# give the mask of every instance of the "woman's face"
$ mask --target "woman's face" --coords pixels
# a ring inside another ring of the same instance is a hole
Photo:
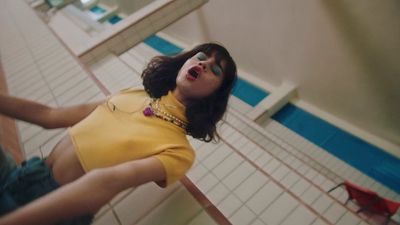
[[[223,70],[226,62],[222,60],[219,65],[215,59],[215,52],[208,56],[203,52],[199,52],[187,60],[181,68],[176,79],[176,87],[175,91],[178,91],[183,101],[189,101],[192,99],[197,99],[209,96],[211,94],[219,88],[223,81],[224,77]]]

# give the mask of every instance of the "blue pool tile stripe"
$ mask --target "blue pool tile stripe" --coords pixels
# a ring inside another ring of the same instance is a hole
[[[106,12],[106,10],[98,6],[94,6],[88,10],[90,10],[90,11],[96,14],[104,14],[102,13]]]
[[[144,43],[163,54],[169,56],[174,55],[181,52],[183,49],[175,45],[156,35],[152,35],[144,40]]]
[[[305,138],[318,146],[322,148],[361,171],[371,177],[385,185],[400,194],[400,173],[394,171],[400,171],[400,160],[384,151],[338,128],[315,116],[297,107],[292,104],[288,104],[272,117],[272,118]]]
[[[238,79],[232,91],[232,95],[240,99],[246,103],[254,107],[269,94],[265,91],[242,79],[238,78]],[[183,49],[163,39],[156,35],[152,35],[144,40],[144,43],[161,53],[165,55],[174,55],[181,52]]]
[[[267,97],[269,93],[240,78],[238,78],[236,83],[232,91],[232,94],[236,97],[240,99],[253,107],[255,106],[266,97]]]
[[[115,24],[122,20],[122,18],[120,16],[116,15],[115,15],[108,19],[108,22],[112,23],[110,24]]]

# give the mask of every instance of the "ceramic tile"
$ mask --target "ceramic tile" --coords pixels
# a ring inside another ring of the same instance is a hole
[[[229,219],[232,224],[248,225],[248,224],[256,218],[256,216],[250,209],[245,206],[243,206],[237,210]]]
[[[247,162],[243,162],[245,163],[240,164],[234,171],[225,178],[224,177],[223,182],[229,189],[233,190],[241,183],[251,174],[255,171],[255,169],[252,165]]]
[[[225,138],[228,143],[235,144],[234,146],[238,146],[239,145],[235,145],[239,143],[236,141],[240,141],[241,145],[243,142],[243,144],[247,144],[248,143],[248,139],[241,134],[235,130],[230,134],[230,135]]]
[[[50,139],[54,136],[62,132],[62,129],[55,129],[51,130],[44,130],[30,139],[24,143],[24,148],[26,153],[29,154],[33,149],[37,149],[44,143]]]
[[[296,196],[300,196],[312,185],[309,182],[302,178],[292,186],[291,185],[290,189]]]
[[[290,171],[289,173],[280,180],[280,183],[288,189],[296,183],[301,179],[302,179],[298,174],[293,171]]]
[[[216,149],[222,146],[222,144],[221,143],[215,144],[210,143],[206,143],[198,149],[196,151],[196,158],[200,161],[204,160],[209,155],[215,151],[215,149]]]
[[[264,152],[264,150],[257,146],[257,147],[254,148],[247,156],[247,158],[253,162],[259,158]]]
[[[185,188],[180,188],[168,197],[168,198],[161,202],[157,207],[153,207],[149,213],[142,219],[136,224],[140,225],[144,225],[159,224],[169,225],[184,224],[189,221],[199,213],[202,211],[202,207]],[[131,212],[135,213],[135,211],[131,211]],[[133,224],[132,222],[128,225]],[[125,225],[124,223],[121,224]]]
[[[271,174],[282,164],[279,161],[274,158],[268,162],[263,168],[264,171],[269,174]]]
[[[226,176],[232,171],[240,164],[244,162],[244,159],[236,153],[234,152],[233,151],[230,155],[221,162],[212,170],[214,174],[219,178],[217,179],[222,179]]]
[[[273,202],[283,193],[283,189],[278,186],[274,182],[270,181],[254,194],[246,203],[246,204],[251,210],[257,214],[261,213],[261,212]]]
[[[330,222],[334,224],[343,216],[346,211],[346,209],[342,206],[337,203],[333,203],[323,214],[326,219]]]
[[[322,184],[327,180],[323,175],[319,174],[312,180],[313,184],[314,184],[321,187],[322,189]],[[333,185],[329,188],[331,188],[335,185]]]
[[[278,199],[273,202],[260,216],[261,219],[267,224],[272,225],[276,225],[281,223],[287,216],[291,214],[292,210],[296,208],[299,203],[298,202],[298,201],[288,194],[286,193],[281,194]]]
[[[250,153],[255,150],[257,146],[254,143],[247,139],[248,140],[246,144],[240,148],[238,149],[241,153],[247,157],[249,157]]]
[[[311,224],[314,225],[329,225],[321,219],[318,219],[316,220]]]
[[[79,97],[80,94],[84,91],[91,86],[95,85],[93,81],[88,79],[86,79],[79,83],[78,84],[62,94],[63,95],[57,96],[57,101],[62,105],[74,98]]]
[[[231,194],[228,196],[217,205],[217,208],[222,212],[225,217],[230,217],[235,211],[241,207],[242,203],[235,195]]]
[[[266,224],[262,221],[258,219],[256,220],[252,223],[250,224],[253,225],[264,225]]]
[[[122,200],[124,199],[136,189],[134,188],[129,188],[121,192],[117,195],[114,197],[113,198],[109,203],[112,207],[113,206],[117,204]]]
[[[63,128],[59,133],[52,137],[47,141],[43,143],[40,147],[40,151],[41,150],[44,157],[47,157],[53,149],[57,143],[61,140],[62,137],[66,135],[66,134]]]
[[[351,212],[347,212],[337,221],[336,225],[342,225],[359,224],[361,221],[361,219],[356,216],[352,213]]]
[[[308,225],[310,224],[317,218],[315,214],[305,207],[301,205],[300,205],[286,218],[285,218],[281,225],[294,225],[292,224],[301,225]]]
[[[207,197],[214,205],[218,205],[221,201],[227,197],[230,192],[230,191],[223,183],[219,183],[211,189],[207,194]]]
[[[263,152],[254,162],[255,164],[261,168],[265,166],[272,158],[272,157],[269,153],[265,152]]]
[[[322,193],[321,191],[314,186],[310,186],[310,187],[306,189],[307,190],[303,192],[300,197],[306,204],[311,205],[315,200],[319,198]]]
[[[260,189],[268,180],[268,179],[265,175],[258,171],[256,171],[250,176],[234,190],[234,192],[239,199],[244,202],[246,201]]]
[[[53,88],[53,92],[56,97],[63,95],[64,93],[73,88],[77,85],[83,82],[89,78],[82,76],[78,77],[73,77],[78,79],[72,79],[66,80],[61,84]]]
[[[199,162],[196,166],[191,169],[190,170],[187,174],[191,181],[195,183],[208,173],[208,169],[205,167],[200,163]]]
[[[274,171],[271,175],[275,180],[279,181],[283,179],[290,171],[290,167],[289,169],[286,165],[282,164],[278,167],[278,168],[274,170]]]
[[[206,159],[202,160],[202,162],[208,169],[212,169],[213,168],[219,164],[231,153],[232,153],[232,151],[229,146],[223,145],[221,147],[214,150],[213,153],[209,155]]]
[[[213,187],[218,183],[218,179],[211,173],[209,173],[207,174],[197,182],[196,181],[196,186],[199,188],[202,193],[206,193]]]
[[[313,169],[310,169],[304,176],[309,180],[314,180],[312,179],[318,175],[318,172]]]
[[[243,152],[244,152],[246,151],[242,149],[247,149],[249,148],[245,148],[245,145],[250,141],[244,136],[239,136],[235,137],[234,141],[228,142],[243,154]],[[234,137],[233,134],[232,137]]]
[[[171,186],[166,189],[162,189],[153,183],[148,183],[137,188],[130,194],[116,205],[114,208],[118,217],[123,225],[128,225],[135,224],[138,220],[154,210],[163,200],[169,197],[172,193],[176,192],[177,188],[179,187],[179,183]]]
[[[313,202],[311,206],[315,210],[319,213],[321,214],[327,209],[328,209],[333,202],[334,201],[325,194],[321,194],[318,199]]]
[[[31,125],[21,132],[20,133],[21,141],[24,142],[25,142],[42,131],[45,130],[41,127],[36,125]]]
[[[93,225],[119,225],[118,221],[115,217],[112,211],[110,210],[102,216],[96,219],[93,223]]]

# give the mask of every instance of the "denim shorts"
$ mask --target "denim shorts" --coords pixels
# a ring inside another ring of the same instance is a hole
[[[15,210],[20,207],[52,191],[57,189],[59,186],[54,179],[50,168],[45,164],[44,160],[38,157],[34,157],[25,161],[19,166],[17,166],[11,156],[5,152],[3,150],[0,145],[0,216],[4,215]],[[58,225],[86,225],[92,223],[93,215],[80,217],[71,219],[58,223]]]

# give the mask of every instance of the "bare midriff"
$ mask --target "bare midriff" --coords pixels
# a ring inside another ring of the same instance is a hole
[[[54,179],[58,184],[63,185],[71,182],[77,179],[85,174],[85,172],[81,165],[77,155],[76,155],[73,143],[69,134],[66,134],[58,143],[54,148],[46,160],[46,164],[49,166],[52,171]]]

